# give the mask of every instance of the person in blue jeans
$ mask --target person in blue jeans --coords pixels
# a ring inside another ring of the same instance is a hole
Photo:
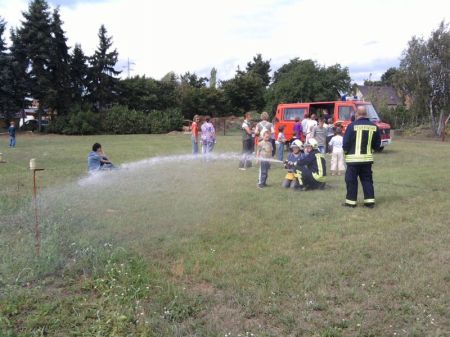
[[[285,135],[284,132],[285,127],[286,126],[282,125],[278,128],[279,134],[278,132],[278,137],[276,141],[277,150],[278,154],[278,160],[283,161],[284,153],[284,149],[286,141]]]
[[[9,123],[11,124],[10,125],[8,129],[9,139],[9,147],[10,147],[14,148],[16,144],[16,135],[15,122],[13,121]]]

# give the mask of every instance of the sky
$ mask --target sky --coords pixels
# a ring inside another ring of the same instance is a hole
[[[86,55],[92,55],[98,45],[98,32],[100,25],[104,24],[119,54],[118,69],[123,71],[121,76],[138,75],[159,79],[171,71],[181,75],[188,71],[208,78],[213,67],[217,68],[219,81],[234,77],[237,67],[244,69],[256,54],[261,54],[264,60],[270,60],[273,72],[294,58],[313,59],[323,66],[330,66],[338,63],[343,67],[348,67],[353,82],[361,83],[366,79],[377,80],[390,67],[398,66],[403,51],[413,36],[428,38],[442,20],[450,24],[450,0],[234,0],[47,0],[52,8],[59,6],[69,47],[79,43]],[[0,0],[0,16],[7,22],[8,28],[20,26],[23,11],[27,11],[28,0]]]

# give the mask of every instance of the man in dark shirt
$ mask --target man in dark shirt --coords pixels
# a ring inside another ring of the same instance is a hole
[[[365,105],[359,105],[357,111],[356,116],[356,120],[349,125],[346,130],[343,141],[343,147],[347,168],[345,177],[347,192],[345,203],[342,205],[348,207],[357,207],[358,176],[362,185],[364,196],[364,206],[370,208],[375,207],[375,199],[372,175],[373,151],[380,148],[381,139],[378,127],[368,119],[367,112]]]

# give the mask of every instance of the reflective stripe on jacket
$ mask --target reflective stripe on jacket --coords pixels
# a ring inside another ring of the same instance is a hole
[[[371,122],[368,118],[360,118],[349,125],[346,130],[343,141],[343,148],[345,155],[345,160],[347,164],[368,163],[373,163],[373,150],[379,150],[381,142],[381,137],[377,126]]]
[[[301,167],[305,167],[310,170],[314,179],[319,182],[325,182],[326,170],[326,163],[324,155],[317,150],[313,150],[302,159],[297,162],[296,166],[296,170],[300,170]]]

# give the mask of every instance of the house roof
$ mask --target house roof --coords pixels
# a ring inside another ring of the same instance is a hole
[[[402,105],[403,103],[401,99],[394,88],[390,86],[357,86],[362,95],[366,99],[371,96],[379,100],[385,101],[387,105]]]

